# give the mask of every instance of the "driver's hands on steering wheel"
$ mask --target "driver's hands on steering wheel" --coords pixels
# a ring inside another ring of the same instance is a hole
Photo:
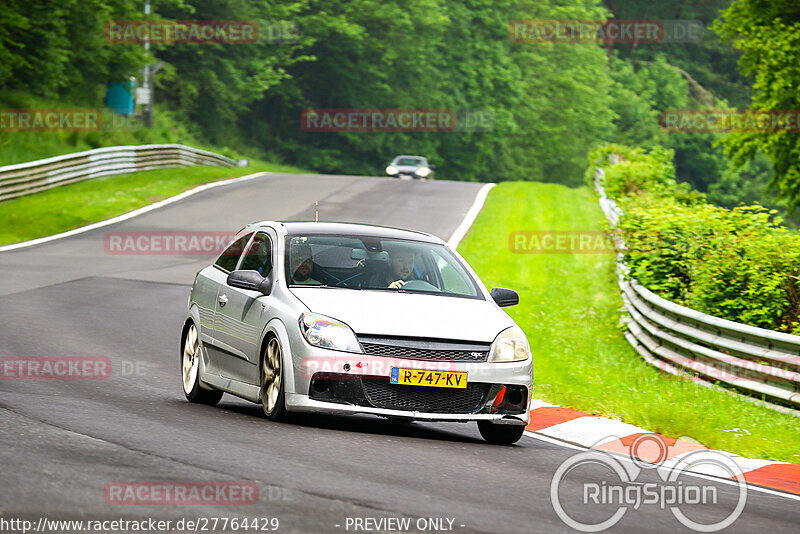
[[[397,289],[403,288],[401,287],[407,283],[403,280],[398,280],[389,284],[388,288]]]

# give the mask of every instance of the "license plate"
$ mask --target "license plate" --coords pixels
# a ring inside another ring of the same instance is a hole
[[[391,371],[390,384],[437,387],[460,388],[467,388],[467,372],[451,371],[435,371],[411,369],[393,368]]]

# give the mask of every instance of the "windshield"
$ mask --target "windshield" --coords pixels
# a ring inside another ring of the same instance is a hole
[[[423,160],[420,158],[398,158],[395,163],[395,165],[404,166],[418,166],[423,165]]]
[[[422,242],[371,237],[319,235],[295,235],[286,237],[286,256],[287,282],[289,286],[321,286],[363,290],[414,292],[471,298],[483,298],[475,281],[456,257],[443,245]]]

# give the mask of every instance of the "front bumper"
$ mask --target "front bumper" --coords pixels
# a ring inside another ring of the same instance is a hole
[[[415,172],[401,172],[399,173],[387,175],[391,177],[405,180],[409,180],[414,179],[418,180],[430,177],[430,174],[424,177],[420,175]]]
[[[528,425],[530,416],[527,410],[521,414],[460,414],[430,413],[414,411],[386,409],[343,404],[314,400],[307,395],[297,394],[287,394],[286,398],[287,410],[296,411],[342,415],[353,414],[370,414],[379,416],[403,418],[428,421],[453,422],[464,422],[487,421],[497,424]]]
[[[470,362],[445,360],[424,360],[345,353],[314,348],[304,343],[293,353],[294,373],[294,387],[287,391],[286,402],[287,410],[337,414],[366,414],[433,421],[489,421],[500,424],[527,424],[529,420],[530,393],[533,385],[533,366],[531,360],[509,363]],[[479,393],[473,392],[472,400],[460,405],[453,396],[454,389],[425,387],[419,390],[425,399],[420,405],[429,409],[415,409],[413,386],[389,385],[391,369],[400,368],[466,372],[468,387],[480,389],[480,401],[474,396]],[[330,394],[331,389],[314,387],[322,380],[331,383],[347,384],[348,394]],[[506,392],[517,392],[523,398],[512,403],[513,394],[504,398]],[[393,395],[389,388],[400,388],[401,396]],[[375,386],[380,389],[381,401],[376,402]],[[441,407],[437,402],[437,391],[442,393]]]

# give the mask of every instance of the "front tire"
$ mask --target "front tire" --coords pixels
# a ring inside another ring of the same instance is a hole
[[[285,404],[285,390],[283,376],[283,364],[281,347],[276,337],[270,337],[265,352],[262,358],[260,377],[260,399],[265,416],[272,421],[278,421],[284,419],[286,415]]]
[[[183,389],[188,402],[211,405],[216,405],[221,399],[223,395],[223,391],[213,390],[207,390],[200,387],[199,372],[199,363],[202,352],[202,348],[195,325],[191,323],[183,340],[183,348],[181,359]]]
[[[526,427],[522,425],[505,425],[493,424],[487,421],[479,421],[477,426],[482,437],[489,443],[497,445],[510,445],[515,443],[520,440]]]

